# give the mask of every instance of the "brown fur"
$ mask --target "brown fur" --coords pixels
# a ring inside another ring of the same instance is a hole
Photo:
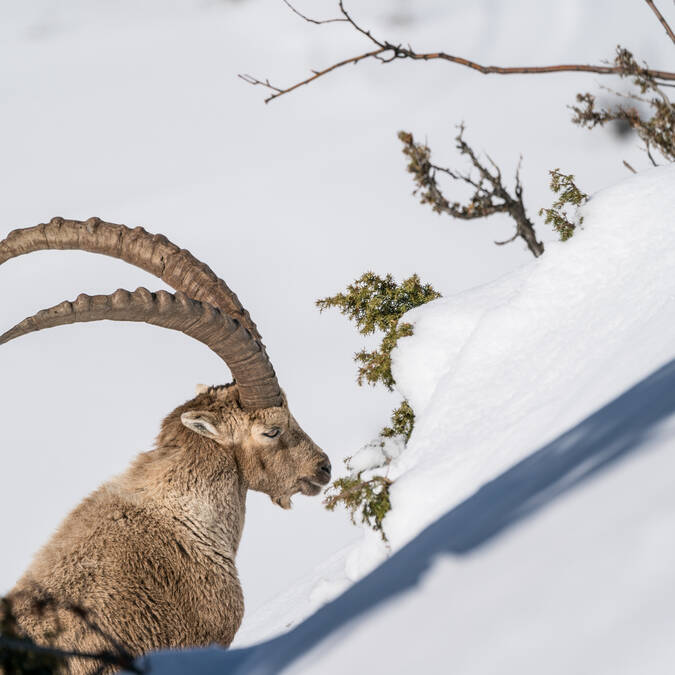
[[[154,649],[211,644],[229,645],[241,623],[245,605],[234,562],[244,523],[246,491],[250,489],[266,492],[276,504],[289,509],[292,493],[317,494],[330,477],[328,457],[306,435],[289,412],[285,399],[283,406],[247,412],[241,408],[236,385],[210,388],[171,413],[164,421],[154,450],[139,455],[126,472],[101,486],[67,517],[49,543],[42,549],[10,595],[23,632],[41,644],[49,643],[58,619],[62,626],[52,643],[63,649],[92,652],[110,648],[109,636],[125,646],[135,656]],[[34,599],[48,594],[62,606],[55,612],[35,612]],[[101,664],[80,659],[71,661],[70,673],[90,673]],[[73,603],[86,609],[100,633],[66,607]],[[276,439],[263,434],[278,431]]]

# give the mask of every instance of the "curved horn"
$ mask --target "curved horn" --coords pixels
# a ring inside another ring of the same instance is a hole
[[[64,302],[49,309],[43,310],[21,322],[0,337],[0,345],[28,333],[56,326],[107,319],[111,320],[143,322],[182,332],[200,341],[216,353],[228,366],[237,382],[242,406],[247,409],[258,409],[282,405],[282,396],[273,368],[262,346],[238,320],[228,317],[218,309],[205,302],[196,301],[179,291],[175,295],[164,291],[151,293],[143,287],[131,293],[121,289],[110,295],[89,296],[82,293],[74,302]]]
[[[196,300],[206,302],[239,321],[262,346],[262,340],[255,324],[234,293],[208,266],[197,259],[187,250],[181,249],[162,235],[152,235],[140,226],[132,229],[123,225],[104,222],[97,218],[91,218],[85,221],[67,220],[56,216],[49,222],[28,228],[13,230],[0,245],[0,265],[9,259],[35,251],[48,249],[73,250],[83,250],[119,258],[156,276],[173,288]]]

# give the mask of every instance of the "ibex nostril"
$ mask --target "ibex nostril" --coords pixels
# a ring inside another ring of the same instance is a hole
[[[329,478],[331,474],[331,465],[328,461],[319,467],[321,471],[325,473]]]

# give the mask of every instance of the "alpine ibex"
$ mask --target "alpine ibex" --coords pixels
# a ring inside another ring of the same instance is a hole
[[[229,645],[242,620],[244,605],[235,560],[244,521],[247,489],[265,492],[282,508],[289,508],[292,494],[316,495],[330,479],[331,467],[327,456],[303,431],[292,416],[254,322],[227,285],[204,264],[160,235],[92,219],[82,222],[55,218],[50,223],[15,231],[0,243],[0,265],[11,258],[42,249],[77,249],[114,256],[154,274],[178,292],[118,291],[110,295],[80,297],[34,314],[0,337],[0,343],[44,328],[103,319],[144,322],[182,332],[204,343],[227,363],[235,383],[198,389],[198,395],[169,414],[162,424],[154,450],[140,454],[125,473],[102,485],[68,516],[8,596],[17,616],[20,633],[40,643],[50,643],[62,649],[91,653],[110,648],[111,639],[137,656],[153,649],[211,644]],[[88,673],[102,665],[92,660],[72,659],[69,672]],[[40,597],[56,599],[56,612],[35,612]],[[69,609],[74,606],[86,609],[88,621]]]

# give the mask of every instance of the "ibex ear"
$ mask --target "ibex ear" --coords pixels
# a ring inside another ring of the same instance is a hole
[[[216,427],[217,421],[214,415],[207,411],[189,411],[181,414],[181,423],[187,428],[205,437],[213,439],[218,437],[218,432]]]

